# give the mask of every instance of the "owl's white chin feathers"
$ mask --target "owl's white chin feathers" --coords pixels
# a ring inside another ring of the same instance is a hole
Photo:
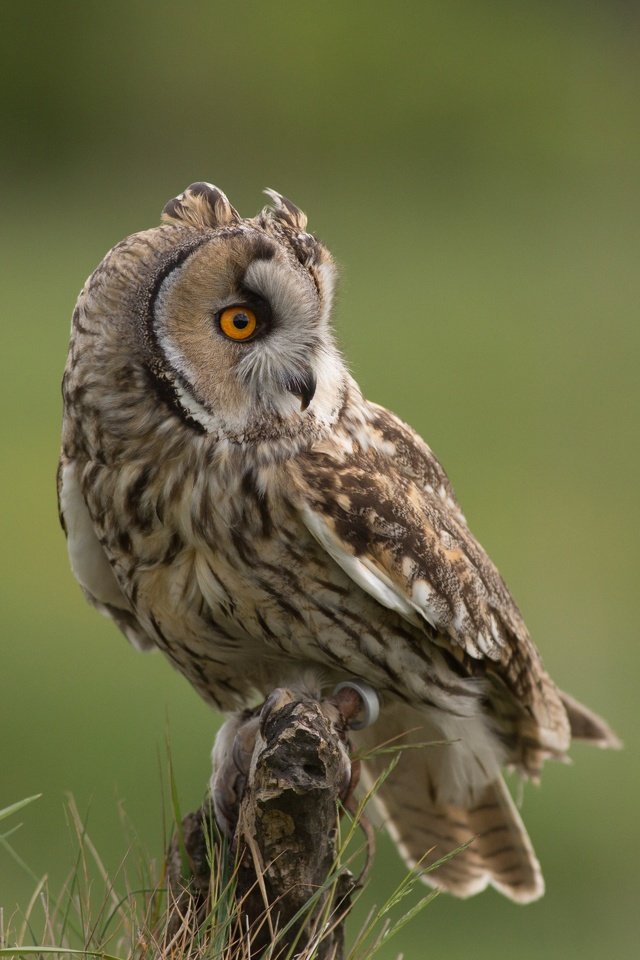
[[[344,402],[345,394],[351,380],[337,349],[322,349],[307,368],[297,362],[287,363],[287,358],[280,358],[280,362],[256,364],[242,384],[243,401],[232,408],[227,405],[223,411],[210,410],[181,385],[176,387],[181,405],[187,414],[202,426],[207,434],[237,442],[248,442],[287,435],[287,439],[312,437],[316,439],[335,424]]]
[[[340,379],[328,384],[324,378],[317,381],[316,388],[307,405],[305,396],[291,388],[279,387],[262,393],[258,390],[248,392],[246,405],[232,412],[227,408],[223,414],[210,411],[179,383],[175,387],[180,405],[187,416],[201,426],[206,434],[217,440],[227,440],[237,444],[249,444],[266,440],[276,441],[283,438],[289,443],[298,439],[303,446],[308,441],[320,439],[335,424],[344,403],[349,377],[345,373]]]

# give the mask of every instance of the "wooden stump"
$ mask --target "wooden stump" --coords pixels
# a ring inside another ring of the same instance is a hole
[[[219,732],[214,750],[214,771],[210,798],[199,811],[183,821],[183,851],[175,840],[169,852],[167,873],[173,904],[168,935],[175,935],[188,910],[197,925],[203,923],[210,907],[210,879],[220,871],[224,834],[228,839],[226,873],[235,874],[234,895],[236,916],[229,935],[237,940],[237,951],[228,956],[250,960],[271,947],[273,958],[290,953],[303,957],[315,947],[317,960],[339,960],[343,956],[344,924],[355,884],[351,873],[337,865],[338,802],[351,794],[352,771],[347,734],[349,720],[359,706],[349,691],[333,700],[317,701],[287,689],[274,690],[261,709],[231,718]]]

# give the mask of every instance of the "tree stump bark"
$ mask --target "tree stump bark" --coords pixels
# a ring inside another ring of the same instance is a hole
[[[285,688],[272,693],[259,712],[248,712],[227,721],[216,738],[211,794],[201,809],[183,820],[183,850],[175,839],[169,852],[167,875],[173,905],[167,935],[175,937],[188,913],[196,926],[203,923],[211,906],[211,877],[220,875],[225,836],[228,840],[226,875],[234,874],[234,908],[237,914],[228,935],[237,940],[237,959],[250,960],[270,948],[269,957],[311,954],[319,960],[342,960],[344,944],[344,925],[355,883],[351,873],[337,864],[338,801],[351,794],[352,776],[347,729],[360,703],[350,690],[332,700],[317,701]]]

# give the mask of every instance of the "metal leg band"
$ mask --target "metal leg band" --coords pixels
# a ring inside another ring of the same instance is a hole
[[[365,728],[371,725],[377,720],[380,710],[380,701],[377,692],[367,683],[359,678],[339,683],[333,690],[334,696],[342,690],[349,689],[357,693],[362,703],[362,719],[354,720],[350,721],[350,727],[355,730]]]

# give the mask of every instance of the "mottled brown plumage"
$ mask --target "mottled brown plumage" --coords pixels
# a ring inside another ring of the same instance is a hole
[[[383,703],[380,721],[357,735],[363,750],[395,737],[397,742],[450,740],[448,745],[406,751],[378,797],[390,831],[411,864],[429,852],[433,861],[477,835],[465,851],[425,879],[464,897],[491,884],[523,903],[543,892],[541,873],[523,826],[500,776],[504,764],[536,779],[546,757],[564,757],[572,734],[609,747],[616,739],[601,719],[561,692],[548,677],[511,595],[493,564],[470,532],[445,473],[427,445],[392,413],[366,401],[340,358],[329,326],[335,271],[328,250],[306,230],[306,216],[288,200],[269,190],[272,205],[253,219],[242,219],[219,189],[199,182],[167,204],[161,226],[129,237],[112,249],[85,284],[73,316],[71,344],[64,382],[65,408],[58,494],[73,570],[91,603],[110,616],[138,648],[160,648],[208,701],[223,711],[237,710],[285,684],[325,692],[344,678],[363,677],[379,691]],[[383,769],[385,754],[367,760],[370,779]]]

